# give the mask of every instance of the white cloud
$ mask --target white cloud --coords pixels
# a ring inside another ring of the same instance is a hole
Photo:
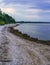
[[[37,19],[41,18],[37,15],[26,15],[28,16],[23,16],[30,19],[34,19],[35,17],[35,19],[39,18]]]
[[[0,0],[1,3],[3,0]]]
[[[27,13],[37,14],[43,10],[39,9],[29,9],[29,8],[25,10]]]
[[[1,8],[2,11],[8,13],[9,14],[13,14],[15,12],[13,8]]]
[[[37,9],[29,9],[30,6],[28,5],[14,4],[15,5],[11,4],[10,4],[6,6],[5,7],[3,3],[1,8],[2,10],[2,11],[7,13],[10,14],[15,15],[13,16],[24,17],[31,18],[35,18],[39,17],[35,14],[38,14],[39,10]]]
[[[3,1],[0,5],[0,7],[2,10],[4,12],[12,16],[17,20],[38,20],[44,17],[42,16],[44,15],[40,16],[39,14],[40,12],[40,14],[43,13],[49,12],[50,14],[50,10],[45,10],[39,9],[29,8],[32,6],[28,5],[23,4],[25,5],[21,4],[10,4],[6,5]]]
[[[46,10],[44,11],[50,13],[50,10]]]
[[[45,3],[50,3],[50,0],[44,0]]]
[[[38,12],[40,13],[50,13],[50,10],[42,10],[40,11]]]

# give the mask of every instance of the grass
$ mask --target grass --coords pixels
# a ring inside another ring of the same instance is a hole
[[[4,21],[0,21],[0,25],[4,25],[6,23]]]
[[[13,27],[10,27],[10,32],[18,36],[27,40],[32,41],[43,44],[48,45],[50,45],[50,41],[40,40],[37,38],[33,38],[27,35],[28,34],[23,34],[18,30],[14,30]]]

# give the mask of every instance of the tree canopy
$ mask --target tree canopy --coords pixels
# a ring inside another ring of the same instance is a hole
[[[2,12],[0,8],[0,25],[13,23],[16,23],[15,19],[7,14]]]

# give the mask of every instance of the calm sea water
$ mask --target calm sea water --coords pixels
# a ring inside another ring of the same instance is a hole
[[[17,27],[14,28],[17,29],[23,33],[28,34],[30,36],[34,38],[37,38],[41,40],[50,40],[50,24],[48,23],[23,23],[25,24],[21,24]]]

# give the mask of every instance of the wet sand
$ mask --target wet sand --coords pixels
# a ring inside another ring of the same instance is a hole
[[[0,65],[50,65],[50,46],[41,44],[37,44],[36,42],[33,42],[26,40],[14,35],[7,30],[9,29],[3,26],[2,28],[1,26],[0,33]]]

